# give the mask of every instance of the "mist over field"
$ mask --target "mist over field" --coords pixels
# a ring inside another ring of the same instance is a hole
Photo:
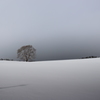
[[[72,60],[50,61],[36,62],[32,62],[4,61],[0,61],[0,100],[100,100],[100,58],[96,58],[94,59],[84,59]]]

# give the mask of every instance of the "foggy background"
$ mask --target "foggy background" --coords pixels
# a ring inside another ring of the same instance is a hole
[[[7,59],[5,58],[17,60],[17,51],[21,46],[28,45],[32,45],[36,50],[36,59],[34,60],[48,60],[75,59],[80,58],[86,56],[100,56],[100,0],[0,0],[0,58],[2,58]]]

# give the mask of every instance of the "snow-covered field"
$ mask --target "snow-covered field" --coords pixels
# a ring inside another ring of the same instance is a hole
[[[8,61],[0,61],[0,100],[100,100],[100,58],[95,58],[93,59],[89,59],[69,60],[53,61],[33,62],[26,62]]]

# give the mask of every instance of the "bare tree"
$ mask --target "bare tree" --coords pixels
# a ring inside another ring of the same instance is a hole
[[[22,46],[21,48],[17,50],[17,54],[18,56],[17,57],[27,62],[27,61],[31,60],[35,58],[36,50],[36,49],[31,46],[33,45],[25,45],[27,46]]]

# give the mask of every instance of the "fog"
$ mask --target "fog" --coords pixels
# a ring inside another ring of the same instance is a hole
[[[37,51],[37,56],[35,60],[40,60],[67,59],[74,59],[80,58],[84,56],[100,56],[100,47],[99,45],[100,41],[99,36],[100,38],[100,5],[99,7],[100,1],[98,0],[80,0],[82,1],[76,0],[72,0],[68,1],[62,0],[63,1],[51,0],[37,0],[39,1],[33,0],[5,0],[1,0],[0,3],[0,33],[0,58],[4,58],[5,59],[7,58],[17,60],[17,51],[21,46],[28,45],[33,45],[33,46]]]

